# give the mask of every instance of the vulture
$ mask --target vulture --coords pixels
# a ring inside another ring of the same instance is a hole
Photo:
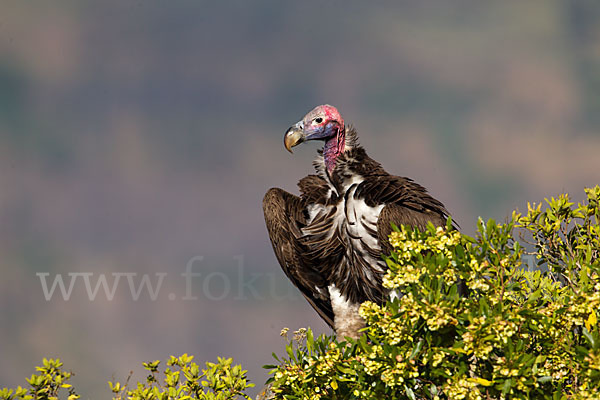
[[[330,105],[320,105],[306,114],[303,119],[288,129],[284,136],[284,145],[287,150],[306,141],[318,140],[325,142],[313,164],[316,172],[301,179],[298,184],[300,192],[298,196],[277,188],[269,189],[263,199],[264,216],[271,243],[277,259],[287,276],[329,326],[334,329],[338,337],[358,338],[365,323],[358,312],[361,303],[367,301],[382,303],[392,295],[381,285],[387,267],[384,257],[392,250],[388,237],[392,230],[392,224],[424,228],[430,222],[437,226],[445,226],[449,213],[441,202],[432,197],[425,188],[408,178],[391,175],[377,162],[369,157],[358,141],[357,131],[351,126],[346,126],[342,117],[336,108]]]

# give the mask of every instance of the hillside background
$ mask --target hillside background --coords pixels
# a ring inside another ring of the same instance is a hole
[[[467,233],[472,233],[477,217],[503,219],[515,208],[525,209],[527,201],[566,191],[582,199],[583,187],[600,183],[600,3],[594,0],[550,1],[546,0],[378,2],[342,1],[315,2],[243,1],[101,1],[29,2],[6,0],[0,11],[0,386],[22,385],[43,357],[59,357],[77,374],[74,379],[84,398],[101,399],[110,396],[106,382],[112,377],[122,379],[134,368],[136,380],[145,378],[137,364],[187,352],[204,361],[231,355],[248,369],[250,378],[260,386],[267,377],[261,366],[271,362],[271,351],[281,352],[280,328],[311,326],[319,333],[329,330],[286,280],[273,255],[262,218],[261,197],[271,185],[294,191],[297,180],[310,172],[316,144],[303,145],[291,156],[282,147],[284,131],[318,103],[336,104],[348,122],[356,126],[367,152],[393,173],[414,178],[445,203]],[[156,301],[144,293],[134,301],[123,277],[112,301],[101,293],[91,302],[80,280],[67,302],[57,293],[47,302],[37,273],[64,274],[81,272],[100,274],[123,273],[166,274]],[[181,275],[196,256],[193,300],[183,300],[187,288]]]

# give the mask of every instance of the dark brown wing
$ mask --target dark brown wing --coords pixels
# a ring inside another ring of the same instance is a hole
[[[327,182],[322,178],[317,175],[308,175],[299,181],[298,185],[302,194],[302,198],[306,204],[320,204],[325,205],[327,201],[328,197],[329,188]]]
[[[444,205],[429,194],[426,189],[408,178],[399,177],[390,175],[379,175],[366,178],[358,187],[355,196],[364,198],[366,205],[373,207],[380,205],[384,205],[379,215],[377,226],[377,235],[383,254],[390,254],[391,248],[388,238],[392,230],[392,223],[398,226],[407,225],[424,229],[429,221],[436,226],[444,226],[449,215]]]
[[[286,275],[301,292],[311,305],[327,323],[333,328],[334,315],[332,310],[326,283],[317,270],[302,256],[309,252],[300,240],[302,233],[300,228],[306,224],[305,200],[278,188],[273,188],[268,190],[263,200],[263,208],[265,220],[270,239],[277,259]]]

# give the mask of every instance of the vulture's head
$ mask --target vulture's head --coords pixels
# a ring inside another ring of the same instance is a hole
[[[313,140],[320,140],[325,141],[325,148],[330,147],[338,152],[343,152],[345,139],[345,128],[344,121],[337,109],[330,105],[321,105],[316,107],[304,116],[304,118],[288,129],[284,137],[284,143],[285,147],[288,151],[292,152],[291,148],[306,141]]]

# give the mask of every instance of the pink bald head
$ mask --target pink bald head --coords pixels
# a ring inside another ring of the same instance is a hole
[[[303,119],[305,125],[316,122],[320,122],[319,125],[325,126],[332,123],[340,127],[344,127],[344,120],[339,112],[336,107],[326,104],[324,105],[320,105],[311,110],[309,113],[307,113]]]
[[[325,105],[317,106],[315,109],[317,110],[322,109],[322,112],[326,115],[328,120],[337,122],[339,126],[344,126],[344,121],[341,115],[337,109],[336,107],[326,104]]]
[[[344,121],[339,112],[336,108],[330,105],[321,105],[316,107],[306,114],[303,119],[288,129],[284,137],[284,144],[287,150],[291,152],[291,148],[303,142],[313,140],[321,140],[325,142],[323,149],[323,156],[329,172],[333,170],[336,160],[346,149],[345,133],[346,133]]]

